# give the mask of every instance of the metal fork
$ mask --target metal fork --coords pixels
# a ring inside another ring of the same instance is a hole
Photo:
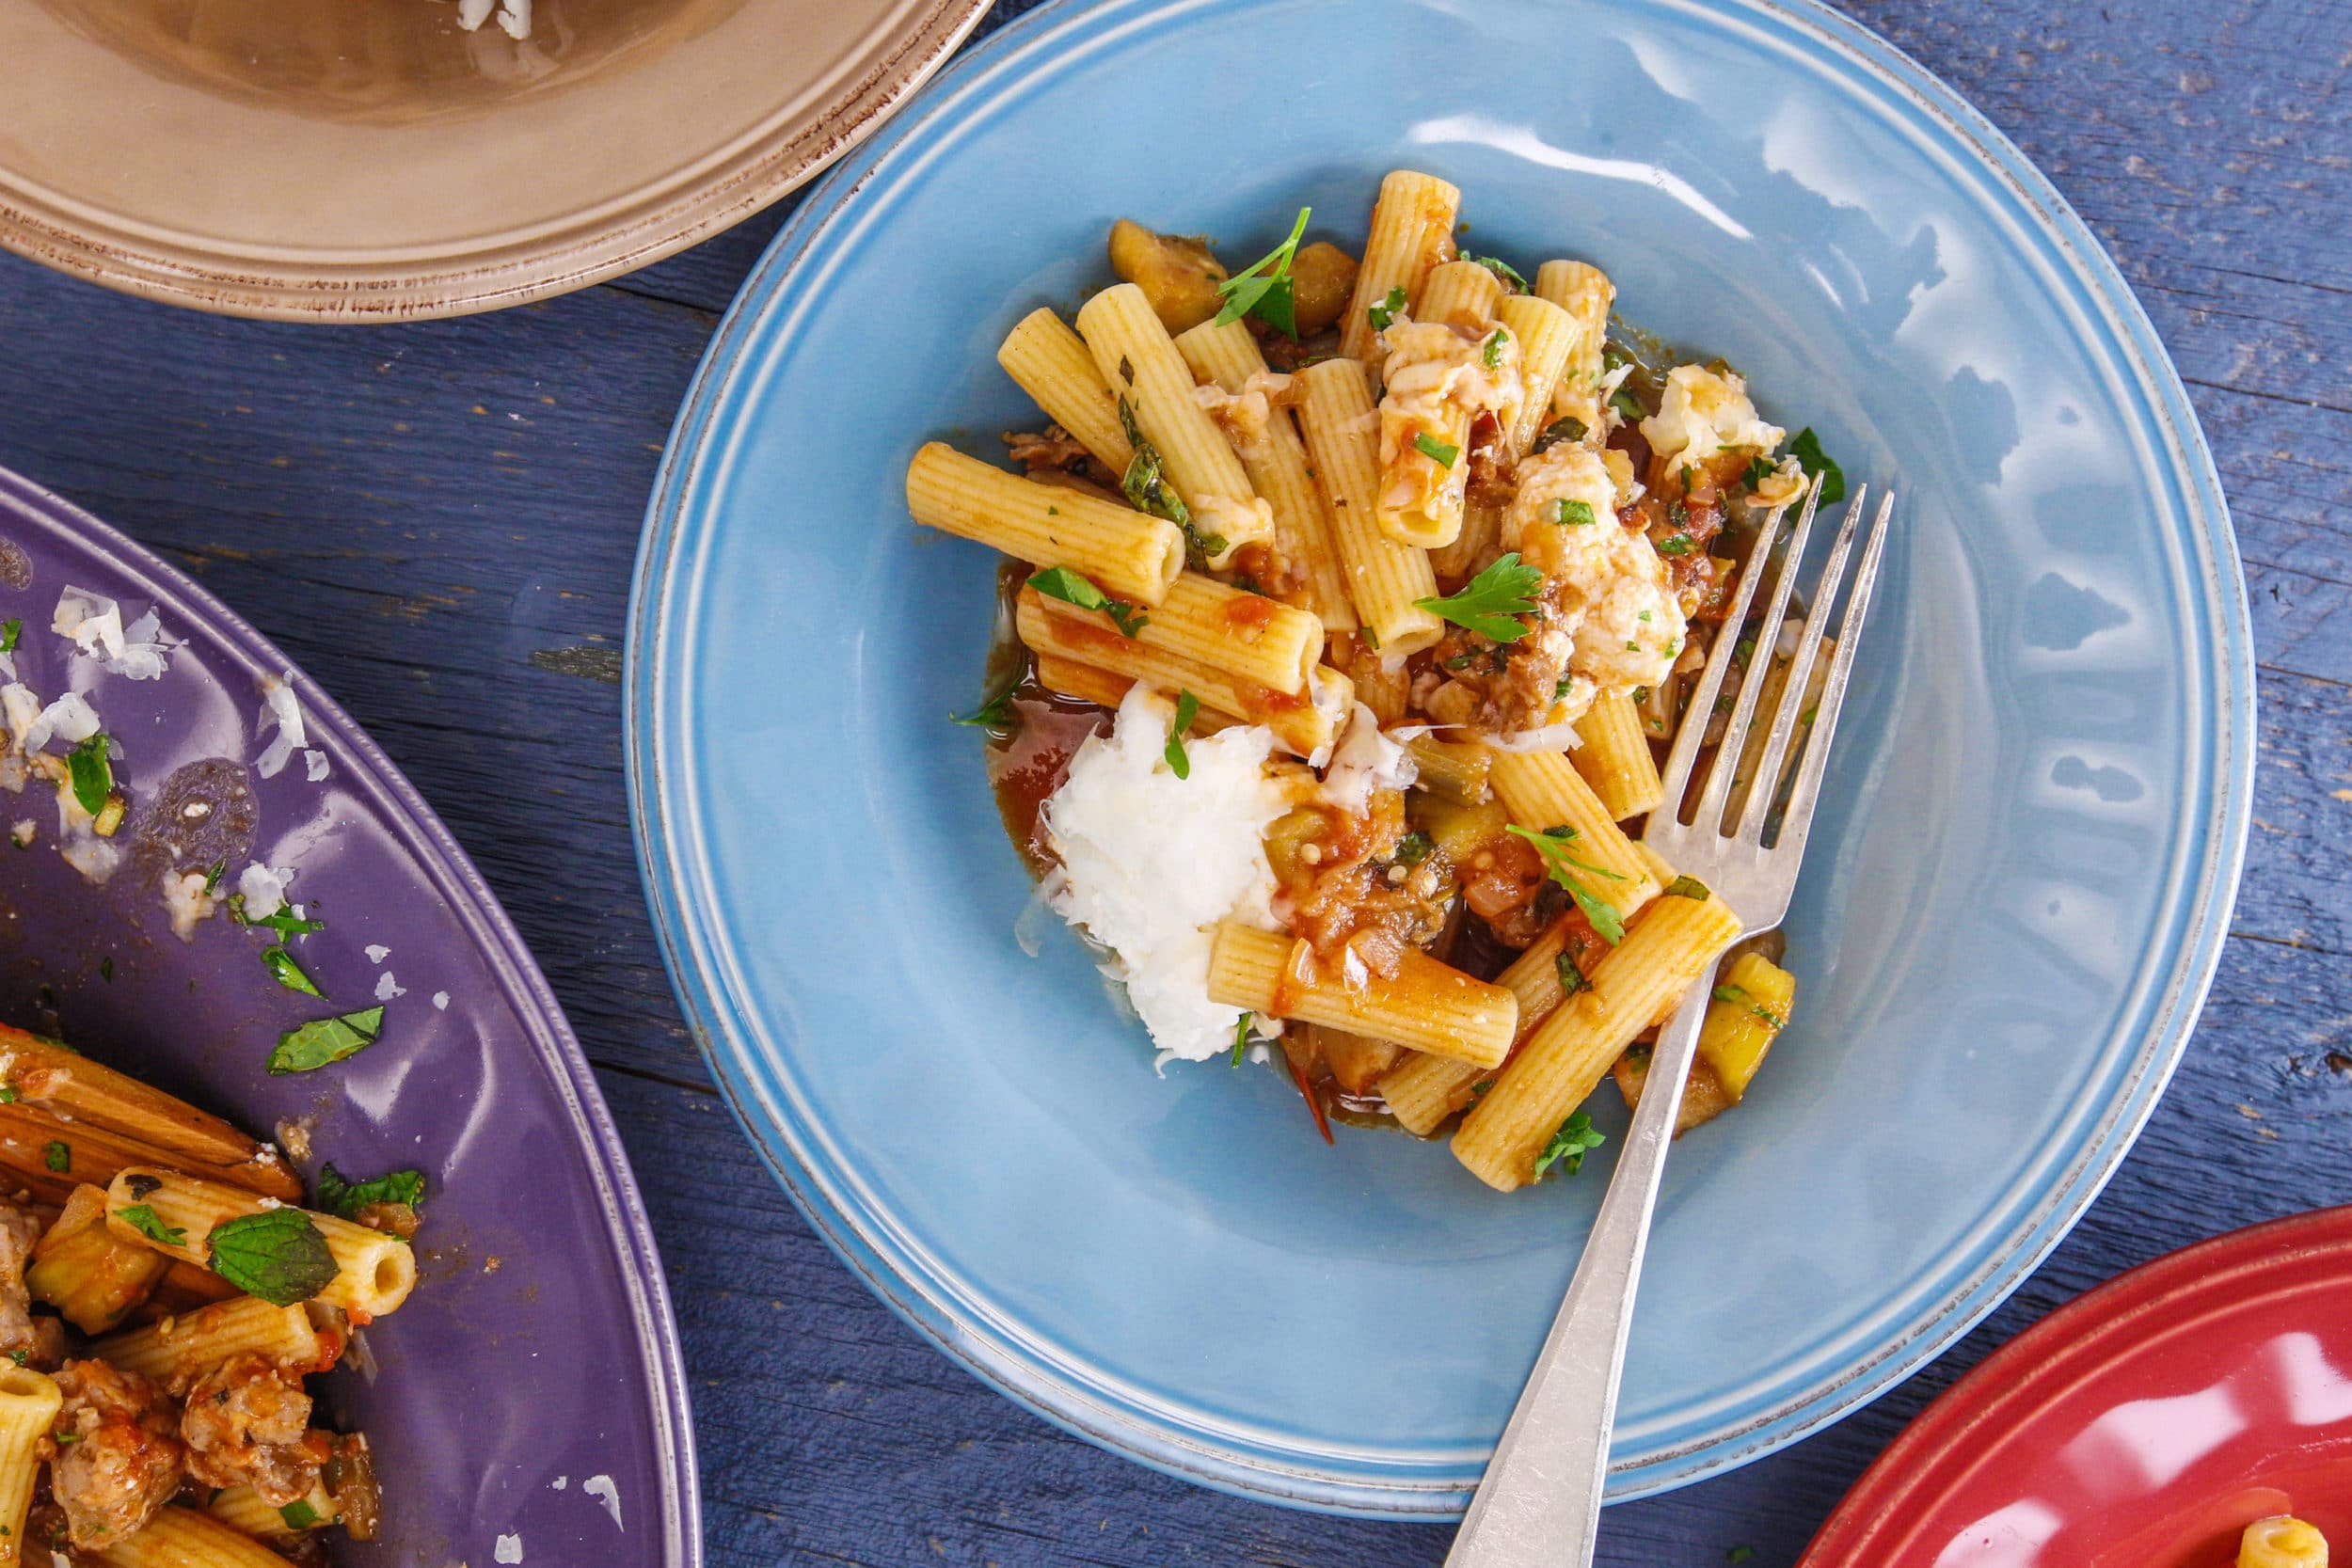
[[[1577,1568],[1593,1560],[1624,1353],[1655,1201],[1717,968],[1712,962],[1689,990],[1654,1048],[1644,1092],[1597,1221],[1561,1308],[1446,1560],[1447,1568]],[[1664,802],[1650,814],[1644,839],[1679,871],[1709,885],[1742,918],[1744,937],[1775,929],[1786,917],[1887,533],[1893,498],[1882,501],[1864,546],[1795,779],[1771,845],[1766,839],[1781,776],[1868,497],[1863,486],[1848,509],[1815,592],[1757,768],[1735,821],[1724,812],[1814,521],[1820,489],[1818,478],[1805,496],[1723,738],[1690,825],[1679,820],[1697,754],[1765,571],[1746,570],[1663,768]],[[1750,560],[1770,562],[1783,513],[1764,524]]]

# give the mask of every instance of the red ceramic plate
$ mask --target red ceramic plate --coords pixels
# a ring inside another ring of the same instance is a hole
[[[2341,1554],[2352,1547],[2352,1206],[2321,1211],[2233,1232],[2169,1255],[2125,1275],[2052,1314],[1975,1369],[1917,1418],[1856,1484],[1808,1548],[1799,1568],[2227,1568],[2245,1523],[2290,1511],[2319,1526]]]

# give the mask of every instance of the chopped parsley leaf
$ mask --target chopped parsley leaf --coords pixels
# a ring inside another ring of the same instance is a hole
[[[50,1140],[44,1146],[43,1161],[46,1168],[53,1173],[64,1173],[70,1170],[72,1162],[70,1146],[63,1141]]]
[[[1808,477],[1819,475],[1820,479],[1820,502],[1824,505],[1836,503],[1845,498],[1846,488],[1841,467],[1822,451],[1819,438],[1810,427],[1805,427],[1790,441],[1788,451]]]
[[[1500,370],[1502,351],[1509,336],[1502,327],[1498,327],[1485,341],[1482,350],[1482,362],[1485,369],[1490,372]]]
[[[17,618],[9,618],[0,622],[0,653],[12,653],[16,650],[22,632],[22,620]]]
[[[1579,871],[1614,880],[1625,880],[1625,876],[1577,859],[1567,852],[1567,845],[1578,836],[1573,828],[1562,827],[1540,832],[1516,824],[1506,824],[1506,831],[1526,840],[1536,848],[1551,879],[1568,893],[1597,934],[1613,946],[1623,942],[1625,934],[1623,915],[1614,905],[1589,891],[1574,874]]]
[[[1528,626],[1514,617],[1534,610],[1538,607],[1530,595],[1544,580],[1539,569],[1523,564],[1516,552],[1505,554],[1475,577],[1461,592],[1446,597],[1416,600],[1416,607],[1499,643],[1514,642],[1526,634]]]
[[[1199,699],[1186,689],[1179,692],[1169,736],[1164,753],[1168,765],[1179,780],[1189,780],[1189,761],[1184,745],[1184,736],[1198,715],[1200,706]]]
[[[1368,321],[1375,331],[1385,331],[1392,323],[1396,315],[1405,311],[1407,302],[1407,293],[1402,286],[1393,287],[1382,301],[1370,306],[1367,310]]]
[[[1417,433],[1414,438],[1414,446],[1423,455],[1442,467],[1451,469],[1460,456],[1460,450],[1457,446],[1441,440],[1426,432]]]
[[[297,1530],[310,1529],[320,1522],[318,1511],[307,1500],[299,1498],[281,1507],[278,1512],[288,1528]]]
[[[1580,1111],[1571,1114],[1561,1125],[1537,1157],[1534,1174],[1540,1179],[1556,1163],[1566,1176],[1579,1173],[1584,1154],[1604,1145],[1607,1137],[1593,1127],[1587,1113]]]
[[[19,1349],[8,1352],[9,1358],[15,1365],[22,1367],[27,1364],[29,1357],[29,1352],[24,1349]]]
[[[1242,1064],[1254,1021],[1254,1011],[1245,1011],[1238,1016],[1234,1031],[1234,1037],[1229,1065],[1236,1067]]]
[[[1042,570],[1028,579],[1027,585],[1041,594],[1083,609],[1106,613],[1124,636],[1132,639],[1149,624],[1148,618],[1135,606],[1108,597],[1089,579],[1070,568],[1057,566]]]
[[[1656,549],[1660,555],[1667,557],[1680,557],[1691,553],[1695,547],[1695,543],[1687,532],[1675,532],[1656,542]]]
[[[1706,884],[1694,878],[1687,876],[1677,876],[1663,891],[1665,895],[1691,898],[1704,901],[1711,896],[1710,891]]]
[[[1285,241],[1247,269],[1216,284],[1225,304],[1214,320],[1220,327],[1251,314],[1296,341],[1295,286],[1290,268],[1312,209],[1302,206]]]
[[[1742,476],[1741,483],[1747,489],[1754,490],[1778,471],[1776,466],[1767,457],[1759,453],[1752,457]]]
[[[1409,866],[1418,864],[1433,852],[1435,846],[1430,833],[1417,830],[1400,836],[1391,857],[1395,863]]]
[[[1741,638],[1735,644],[1734,654],[1736,661],[1744,667],[1752,660],[1756,650],[1756,641],[1752,638]]]
[[[1556,526],[1594,526],[1597,521],[1591,504],[1581,499],[1561,499],[1555,502],[1553,521]]]

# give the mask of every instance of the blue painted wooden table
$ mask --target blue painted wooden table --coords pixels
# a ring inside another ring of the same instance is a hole
[[[621,777],[620,638],[641,511],[674,409],[730,294],[776,227],[775,213],[646,272],[549,303],[451,324],[321,329],[218,320],[124,299],[0,257],[0,462],[90,508],[189,568],[305,664],[376,736],[437,806],[510,908],[578,1026],[631,1148],[667,1260],[693,1384],[713,1568],[793,1564],[1432,1564],[1443,1557],[1445,1530],[1308,1517],[1192,1489],[1097,1451],[1014,1408],[922,1345],[824,1251],[765,1175],[714,1096],[662,974],[635,876]],[[1997,1343],[2089,1285],[2201,1235],[2352,1196],[2352,7],[2336,0],[1871,0],[1850,8],[1966,93],[2037,160],[2114,250],[2189,382],[2228,488],[2251,590],[2262,673],[2259,787],[2248,874],[2218,979],[2185,1066],[2134,1154],[2088,1218],[2018,1295],[1926,1373],[1836,1429],[1745,1470],[1608,1514],[1602,1560],[1633,1568],[1788,1563],[1844,1489],[1913,1413]]]

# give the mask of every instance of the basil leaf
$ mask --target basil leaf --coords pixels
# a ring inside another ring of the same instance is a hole
[[[262,961],[280,985],[291,990],[324,998],[325,994],[296,962],[283,945],[272,945],[261,953]]]
[[[1042,570],[1028,579],[1028,585],[1042,594],[1084,609],[1107,613],[1122,634],[1132,639],[1150,622],[1135,606],[1108,597],[1092,581],[1070,568],[1058,566]]]
[[[115,1211],[115,1216],[122,1220],[148,1240],[167,1246],[185,1245],[185,1232],[183,1228],[166,1226],[151,1206],[145,1203],[138,1203]]]
[[[72,787],[75,798],[85,811],[95,816],[104,806],[114,787],[108,752],[108,737],[103,731],[91,735],[70,752],[67,760]]]
[[[385,1009],[380,1006],[370,1009],[311,1022],[281,1035],[267,1062],[267,1070],[274,1075],[311,1070],[353,1055],[378,1038]]]
[[[949,715],[951,721],[958,724],[982,728],[993,733],[1010,733],[1015,727],[1015,719],[1010,705],[1019,683],[1011,682],[991,696],[969,715]]]
[[[1187,689],[1179,692],[1169,737],[1164,754],[1172,772],[1181,780],[1189,780],[1189,760],[1184,746],[1184,736],[1198,715],[1200,705],[1197,697]]]
[[[426,1183],[422,1172],[411,1168],[355,1182],[342,1176],[330,1162],[324,1166],[314,1186],[317,1208],[344,1219],[357,1219],[359,1211],[373,1204],[400,1204],[415,1209],[421,1206]]]
[[[323,1234],[308,1213],[297,1208],[283,1206],[232,1218],[214,1227],[206,1242],[211,1269],[243,1291],[280,1307],[290,1307],[313,1298],[341,1272]]]

